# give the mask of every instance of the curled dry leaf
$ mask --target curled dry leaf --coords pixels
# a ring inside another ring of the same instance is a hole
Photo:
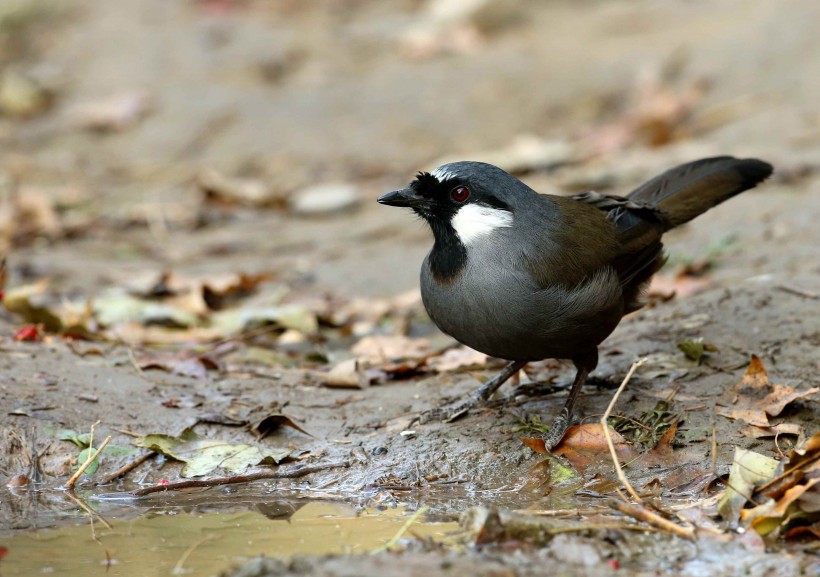
[[[202,192],[207,200],[227,204],[237,204],[257,207],[282,206],[285,202],[285,197],[272,186],[260,180],[247,178],[229,177],[213,169],[208,169],[199,173],[196,178],[196,184]]]
[[[270,273],[250,274],[240,273],[235,275],[231,275],[205,280],[202,284],[202,295],[205,302],[211,310],[220,310],[234,304],[242,299],[255,294],[261,284],[269,281],[274,276]]]
[[[748,502],[755,506],[740,510],[740,520],[745,524],[752,527],[758,534],[771,538],[782,535],[789,538],[813,533],[804,531],[805,527],[817,527],[820,522],[820,433],[816,433],[799,448],[791,451],[787,458],[770,471],[766,471],[752,485],[742,488],[746,491],[743,497],[731,495],[740,506]],[[730,474],[728,496],[732,490],[739,492],[733,483],[743,483],[741,471],[736,472],[733,465],[734,477]],[[745,469],[748,464],[743,461],[742,465]]]
[[[176,375],[206,380],[208,370],[221,370],[219,363],[210,357],[185,351],[174,353],[143,353],[137,359],[138,366],[143,370],[154,369],[160,369]]]
[[[732,466],[726,490],[718,506],[719,511],[724,520],[734,522],[740,518],[741,511],[748,498],[757,486],[772,478],[777,467],[778,462],[772,458],[744,449],[736,447]]]
[[[420,360],[429,356],[432,352],[426,339],[413,338],[402,336],[375,335],[362,338],[352,349],[352,353],[364,362],[372,364],[405,360]]]
[[[443,354],[428,359],[427,364],[428,367],[438,372],[448,372],[473,368],[483,367],[487,363],[488,357],[484,354],[464,346],[447,349]]]
[[[328,372],[322,374],[322,382],[325,386],[347,388],[357,388],[361,389],[366,388],[369,384],[369,380],[360,366],[358,360],[354,359],[349,359],[339,363]]]
[[[770,384],[767,372],[759,358],[753,354],[750,364],[741,380],[727,392],[728,402],[718,410],[718,414],[731,419],[738,419],[759,427],[771,427],[767,417],[779,415],[788,404],[796,400],[812,396],[820,392],[820,387],[814,387],[800,391],[788,385],[782,385]]]
[[[276,430],[281,427],[289,427],[311,437],[315,437],[300,426],[290,417],[280,413],[267,415],[251,427],[251,431],[257,435],[257,439],[262,439]]]

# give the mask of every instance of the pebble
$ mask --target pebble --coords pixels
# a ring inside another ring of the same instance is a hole
[[[290,200],[290,205],[293,212],[300,215],[308,216],[335,213],[353,208],[361,202],[357,189],[354,185],[347,183],[326,183],[306,188],[294,194]]]

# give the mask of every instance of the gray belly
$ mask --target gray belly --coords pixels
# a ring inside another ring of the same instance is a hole
[[[434,281],[426,259],[421,274],[421,290],[423,302],[430,317],[441,330],[468,346],[491,356],[512,360],[539,360],[547,358],[573,358],[595,347],[612,332],[623,314],[622,291],[616,273],[610,268],[601,269],[584,282],[574,287],[552,286],[542,290],[526,273],[510,273],[511,267],[485,267],[481,270],[469,263],[450,284],[444,285]]]

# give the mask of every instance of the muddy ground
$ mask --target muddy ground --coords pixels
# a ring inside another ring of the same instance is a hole
[[[761,157],[777,167],[772,180],[667,235],[670,263],[663,275],[678,293],[626,319],[601,347],[600,382],[617,385],[636,358],[649,357],[622,397],[619,410],[633,417],[667,399],[680,415],[674,469],[727,472],[737,446],[780,458],[798,438],[751,438],[741,421],[716,416],[715,407],[757,354],[773,381],[805,390],[820,383],[820,258],[820,113],[819,6],[811,0],[792,2],[788,10],[770,2],[505,2],[437,18],[431,1],[332,3],[206,1],[125,3],[39,0],[0,7],[0,62],[6,78],[21,73],[39,100],[0,100],[0,161],[6,205],[18,194],[39,198],[33,209],[7,208],[2,225],[8,260],[7,290],[48,277],[47,302],[93,300],[108,289],[149,283],[165,272],[182,277],[210,278],[240,273],[273,275],[259,291],[286,291],[289,302],[380,303],[417,290],[418,267],[431,242],[429,232],[409,214],[375,204],[377,194],[405,185],[417,170],[434,167],[440,158],[498,159],[500,150],[525,181],[541,192],[566,193],[588,188],[621,194],[673,164],[712,154]],[[451,518],[472,504],[491,504],[511,509],[583,508],[615,490],[610,463],[603,458],[562,491],[552,491],[541,456],[519,442],[521,420],[539,414],[547,424],[564,402],[561,389],[547,387],[507,397],[450,424],[413,422],[420,411],[472,390],[493,368],[407,375],[361,388],[325,387],[321,375],[344,358],[363,333],[405,333],[442,348],[451,344],[427,321],[411,293],[407,322],[379,322],[360,331],[320,329],[317,337],[223,339],[220,361],[200,379],[142,367],[146,333],[116,333],[125,340],[71,341],[52,334],[39,343],[13,339],[25,319],[6,311],[0,318],[0,423],[5,448],[0,467],[4,482],[28,466],[18,438],[38,453],[48,487],[64,483],[76,458],[76,446],[55,438],[64,429],[112,436],[112,446],[129,447],[133,434],[178,433],[209,415],[245,415],[257,408],[286,414],[312,436],[284,426],[260,442],[244,428],[200,422],[196,432],[212,438],[292,449],[300,464],[349,463],[280,485],[329,498],[432,506],[432,514]],[[566,562],[567,574],[610,574],[608,545],[593,536],[564,536],[550,548],[455,554],[418,543],[398,556],[316,559],[244,569],[242,575],[319,574],[406,574],[407,566],[423,573],[536,574],[545,563]],[[626,537],[632,569],[735,574],[724,564],[744,561],[749,575],[817,570],[808,554],[760,544],[684,546],[671,536],[640,547]],[[2,499],[2,532],[9,535],[62,522],[42,512],[66,504],[45,496],[35,504],[7,493]],[[639,462],[627,471],[637,487],[648,487],[659,477],[667,503],[701,499],[698,474],[669,476]],[[79,484],[90,493],[179,478],[179,465],[151,460],[105,490],[90,477]],[[317,213],[296,207],[312,185],[350,183],[338,207]],[[806,436],[819,430],[816,397],[796,401],[772,422],[801,426]],[[571,366],[548,361],[535,366],[531,379],[559,385],[571,378]],[[589,386],[582,399],[584,414],[601,415],[612,396],[611,388]],[[701,364],[686,359],[676,345],[697,337],[717,347]],[[550,150],[533,160],[510,145],[532,135]],[[134,458],[130,453],[104,454],[98,478]],[[170,350],[213,351],[213,342],[192,337]],[[263,188],[263,201],[238,192],[237,177]],[[213,172],[233,183],[222,188],[203,184]],[[687,263],[697,274],[675,276]],[[598,566],[583,565],[593,550]]]

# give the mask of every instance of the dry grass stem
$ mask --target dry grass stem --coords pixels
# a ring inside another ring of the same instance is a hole
[[[94,460],[96,459],[113,437],[109,435],[97,449],[84,463],[83,462],[73,476],[65,483],[63,487],[70,490],[73,489],[77,481]]]
[[[632,377],[637,368],[644,363],[646,359],[640,359],[632,364],[627,374],[618,388],[600,421],[607,443],[612,460],[616,470],[617,475],[621,483],[637,502],[641,502],[640,498],[624,474],[614,447],[607,421],[615,406],[620,395]]]
[[[105,485],[110,483],[134,469],[145,462],[155,457],[158,453],[152,451],[141,456],[126,464],[117,470],[108,475],[96,484],[101,485]]]
[[[690,526],[681,526],[664,518],[640,504],[634,504],[623,501],[612,499],[609,504],[615,509],[635,519],[649,524],[657,528],[688,540],[694,539],[694,527]]]

